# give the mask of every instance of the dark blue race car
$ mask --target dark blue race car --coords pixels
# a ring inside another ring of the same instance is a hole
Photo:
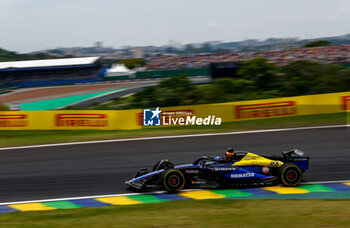
[[[203,156],[196,160],[191,164],[179,165],[175,166],[166,159],[158,162],[154,165],[153,169],[149,171],[144,168],[139,170],[133,178],[125,183],[132,187],[143,191],[166,190],[169,192],[177,192],[185,187],[190,188],[222,188],[255,185],[271,185],[282,184],[290,187],[297,186],[301,181],[303,177],[303,173],[309,168],[309,157],[305,157],[302,151],[295,149],[287,152],[282,152],[282,155],[267,156],[254,154],[254,153],[240,151],[235,153],[235,160],[228,161],[219,157],[211,157]]]

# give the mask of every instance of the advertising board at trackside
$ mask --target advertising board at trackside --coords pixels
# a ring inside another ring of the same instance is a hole
[[[275,117],[292,115],[296,115],[298,111],[297,106],[297,102],[295,101],[281,101],[281,102],[259,103],[255,104],[243,105],[239,105],[235,106],[236,118],[237,119],[263,118],[268,117]]]
[[[28,126],[28,115],[26,114],[15,114],[17,113],[9,114],[1,114],[1,111],[0,114],[0,128],[19,128]]]
[[[90,129],[113,130],[139,129],[153,127],[185,126],[192,125],[219,125],[223,122],[228,122],[255,119],[259,119],[316,114],[336,113],[350,111],[350,92],[336,93],[291,97],[233,102],[214,104],[185,106],[169,107],[154,107],[147,109],[121,110],[63,110],[41,111],[0,111],[0,130],[73,130]]]
[[[70,113],[68,114],[55,114],[55,126],[58,127],[70,126],[72,127],[76,126],[83,127],[103,127],[108,126],[108,121],[107,114],[98,114],[88,113],[80,114]]]

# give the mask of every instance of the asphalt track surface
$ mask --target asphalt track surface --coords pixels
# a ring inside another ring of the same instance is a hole
[[[165,80],[163,79],[158,79],[158,82],[154,82],[154,80],[148,83],[145,80],[145,83],[141,85],[133,86],[129,87],[124,90],[114,92],[94,98],[82,101],[68,106],[76,108],[90,108],[92,103],[104,103],[109,101],[115,98],[119,98],[121,97],[130,95],[137,92],[142,91],[145,87],[152,86],[156,85],[160,80]],[[190,78],[192,84],[205,84],[211,82],[212,78],[205,76],[196,76],[194,77],[189,77],[189,80]]]
[[[110,194],[127,193],[125,181],[132,177],[137,170],[142,167],[152,167],[155,162],[161,159],[167,158],[177,164],[190,163],[202,155],[222,155],[227,147],[233,147],[238,150],[245,150],[265,154],[278,154],[282,151],[294,148],[298,148],[305,151],[307,155],[311,156],[310,169],[304,176],[304,181],[315,181],[346,180],[350,179],[350,128],[340,128],[314,129],[246,134],[158,139],[146,140],[71,145],[48,147],[2,150],[0,152],[0,202],[19,201]]]
[[[124,90],[118,91],[102,96],[100,96],[96,98],[85,100],[82,101],[72,105],[68,105],[71,107],[78,108],[87,108],[91,107],[91,104],[94,103],[104,103],[109,101],[115,98],[119,98],[125,96],[141,91],[146,87],[156,85],[151,83],[149,84],[145,84],[139,87],[133,88],[129,88]]]

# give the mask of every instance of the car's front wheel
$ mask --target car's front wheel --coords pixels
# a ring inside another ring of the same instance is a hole
[[[182,172],[176,169],[169,169],[165,170],[162,176],[162,182],[164,187],[168,192],[172,192],[173,193],[178,192],[184,187],[185,183],[185,178]]]
[[[284,164],[280,169],[280,174],[279,172],[281,182],[286,186],[291,187],[297,186],[301,181],[303,177],[303,176],[302,172],[299,167],[293,164]]]

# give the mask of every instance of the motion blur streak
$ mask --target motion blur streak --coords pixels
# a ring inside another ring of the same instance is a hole
[[[132,177],[140,167],[152,167],[157,160],[167,158],[177,164],[184,163],[190,163],[202,155],[222,155],[227,147],[233,147],[237,150],[245,150],[263,154],[275,154],[281,151],[296,148],[304,150],[307,155],[311,157],[309,172],[305,173],[304,181],[345,180],[350,176],[350,158],[348,154],[350,129],[343,127],[312,129],[293,131],[269,132],[254,134],[234,134],[203,137],[184,137],[147,140],[110,142],[51,147],[43,147],[5,150],[1,151],[0,181],[3,185],[0,189],[0,202],[20,201],[83,196],[90,195],[99,195],[123,193],[127,192],[124,182]]]

